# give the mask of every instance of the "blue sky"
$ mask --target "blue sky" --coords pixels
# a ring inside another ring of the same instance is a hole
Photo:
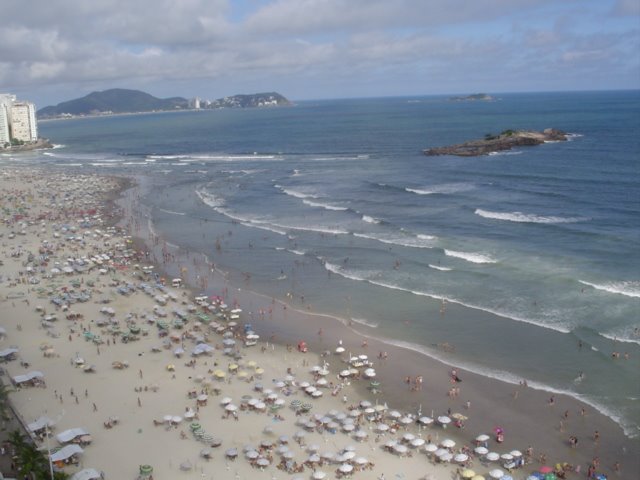
[[[44,106],[113,87],[140,89],[161,97],[174,96],[216,98],[232,94],[277,91],[294,100],[374,96],[391,96],[491,92],[640,89],[640,0],[178,0],[46,0],[3,0],[0,31],[0,92],[11,92]]]

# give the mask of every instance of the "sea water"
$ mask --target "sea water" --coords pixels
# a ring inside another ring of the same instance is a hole
[[[455,102],[443,97],[303,101],[290,108],[199,111],[66,120],[40,123],[40,132],[62,148],[0,159],[5,164],[46,164],[56,169],[146,176],[154,187],[141,201],[151,207],[153,228],[171,243],[206,254],[217,266],[231,273],[232,282],[340,318],[373,335],[482,374],[578,397],[617,421],[631,437],[640,434],[640,361],[640,91],[496,95],[496,101]],[[511,129],[544,129],[551,126],[571,133],[569,140],[479,157],[426,157],[422,149],[456,143]]]

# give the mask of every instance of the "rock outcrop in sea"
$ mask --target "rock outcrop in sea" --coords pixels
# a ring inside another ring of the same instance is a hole
[[[549,128],[541,132],[525,130],[506,130],[498,135],[487,134],[484,139],[473,140],[459,144],[440,147],[435,147],[424,150],[424,154],[429,156],[444,155],[469,156],[475,156],[486,155],[490,153],[509,150],[515,147],[539,145],[546,142],[555,141],[567,141],[567,133],[557,129]]]

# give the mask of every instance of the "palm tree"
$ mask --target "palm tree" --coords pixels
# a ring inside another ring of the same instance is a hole
[[[9,411],[9,393],[15,391],[10,387],[0,382],[0,416],[4,421],[9,420],[8,409]]]

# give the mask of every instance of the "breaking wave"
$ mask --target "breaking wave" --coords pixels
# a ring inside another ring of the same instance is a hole
[[[627,281],[609,282],[601,284],[596,284],[581,280],[578,281],[582,284],[586,285],[598,290],[605,291],[610,293],[622,295],[635,298],[640,298],[640,281]]]
[[[474,213],[484,218],[507,221],[525,223],[555,224],[566,223],[573,223],[585,220],[587,219],[575,217],[568,217],[546,216],[532,214],[528,214],[520,212],[497,212],[480,209],[476,209]]]
[[[444,253],[448,256],[459,258],[472,263],[482,264],[497,263],[497,261],[488,255],[479,253],[467,252],[456,251],[444,249]]]

